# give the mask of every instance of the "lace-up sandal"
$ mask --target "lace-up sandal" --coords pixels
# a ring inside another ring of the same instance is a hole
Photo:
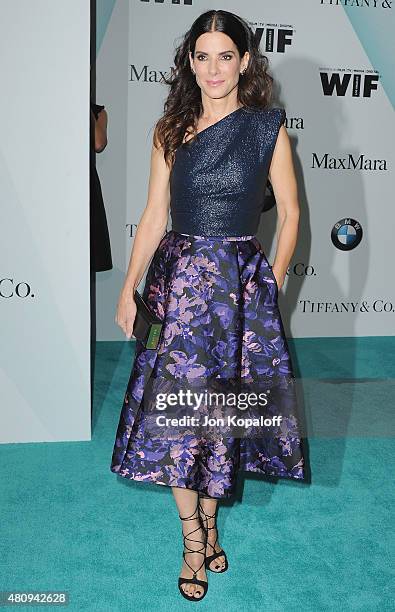
[[[211,571],[215,573],[221,573],[225,572],[228,568],[228,562],[226,554],[223,549],[216,551],[215,549],[218,539],[218,533],[216,525],[216,514],[212,515],[207,514],[199,501],[199,508],[200,512],[204,515],[205,524],[202,525],[206,532],[206,536],[207,545],[210,546],[213,551],[213,553],[205,558],[205,567]],[[214,560],[222,556],[224,557],[224,567],[219,569],[214,569],[210,567],[210,566]],[[208,540],[208,530],[216,529],[216,538],[213,546]],[[214,519],[214,525],[208,528],[208,519]]]
[[[190,568],[193,573],[193,577],[191,578],[179,577],[178,582],[179,589],[183,597],[191,601],[201,601],[205,596],[208,589],[208,583],[209,582],[197,579],[197,574],[201,568],[205,566],[205,556],[207,537],[207,533],[204,527],[199,526],[194,529],[185,535],[183,535],[183,541],[184,545],[183,558],[186,565]],[[192,553],[198,553],[203,555],[203,560],[200,566],[196,570],[187,562],[186,555],[191,554]],[[186,594],[181,586],[185,584],[194,584],[200,586],[203,590],[203,594],[197,597],[195,594],[191,595]],[[182,521],[195,520],[199,520],[198,505],[193,514],[189,517],[179,517]],[[190,537],[192,534],[202,529],[204,536],[204,541],[196,540]],[[196,549],[188,547],[186,541],[201,543],[203,548],[194,550]]]

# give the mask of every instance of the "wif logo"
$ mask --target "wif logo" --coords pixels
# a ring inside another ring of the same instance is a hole
[[[322,89],[324,96],[332,96],[343,97],[347,96],[361,98],[371,98],[372,92],[378,89],[379,74],[376,73],[372,74],[370,73],[364,74],[362,70],[352,72],[344,71],[326,71],[320,70],[320,76]]]
[[[255,37],[258,44],[262,48],[264,52],[270,52],[285,53],[287,48],[292,45],[294,32],[291,27],[287,28],[274,27],[274,24],[268,24],[265,28],[257,26],[255,30]]]

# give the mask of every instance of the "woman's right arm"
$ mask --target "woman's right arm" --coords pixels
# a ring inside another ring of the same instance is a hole
[[[134,290],[139,284],[151,259],[157,248],[166,230],[170,203],[170,186],[169,182],[170,170],[165,162],[162,148],[157,148],[153,143],[151,153],[150,171],[147,203],[138,225],[134,240],[127,272],[119,298],[115,321],[122,329],[129,340],[131,338],[136,310],[134,299]]]

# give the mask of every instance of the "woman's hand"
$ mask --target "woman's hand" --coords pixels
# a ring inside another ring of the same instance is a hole
[[[132,335],[133,327],[136,314],[136,306],[135,301],[133,295],[130,291],[126,292],[122,289],[117,306],[117,310],[116,314],[115,321],[121,328],[125,334],[128,340]]]

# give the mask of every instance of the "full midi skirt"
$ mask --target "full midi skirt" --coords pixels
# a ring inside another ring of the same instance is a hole
[[[170,486],[188,488],[216,498],[228,498],[234,491],[238,471],[303,480],[305,476],[305,463],[302,448],[300,417],[292,364],[278,304],[278,289],[274,273],[256,236],[217,237],[189,235],[170,230],[162,238],[148,268],[142,297],[164,324],[157,350],[147,349],[137,339],[133,365],[125,393],[114,444],[110,469],[124,478]],[[193,393],[205,390],[204,400],[190,404],[186,415],[185,403],[176,392]],[[214,389],[228,394],[212,409],[206,392]],[[238,401],[247,392],[255,398],[266,396],[258,409],[248,396],[248,409]],[[175,397],[164,412],[157,399],[160,392],[162,398]],[[237,396],[236,406],[228,407],[228,395]]]

